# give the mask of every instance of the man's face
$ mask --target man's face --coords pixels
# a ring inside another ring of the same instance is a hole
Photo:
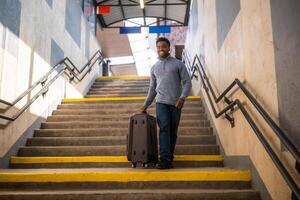
[[[167,42],[163,41],[159,41],[161,42],[158,42],[156,46],[157,48],[157,52],[159,56],[159,57],[164,58],[165,58],[169,55],[170,47],[169,47]]]

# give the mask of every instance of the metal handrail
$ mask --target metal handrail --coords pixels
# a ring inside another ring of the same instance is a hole
[[[300,190],[298,186],[293,178],[287,170],[276,154],[273,150],[271,146],[268,142],[265,137],[259,129],[254,121],[238,98],[231,102],[226,96],[231,89],[236,85],[240,88],[245,95],[250,101],[251,103],[279,138],[282,143],[289,151],[293,156],[295,158],[296,162],[300,163],[300,153],[293,142],[289,138],[279,127],[253,96],[239,79],[235,79],[217,98],[214,91],[207,76],[201,61],[198,55],[196,54],[193,61],[192,66],[190,63],[186,55],[185,50],[182,57],[185,61],[191,67],[187,67],[191,73],[191,79],[196,78],[195,74],[196,70],[199,73],[203,87],[206,93],[211,107],[216,118],[218,118],[223,115],[224,115],[226,119],[230,121],[233,126],[234,119],[227,114],[228,111],[233,111],[236,105],[240,109],[245,118],[251,127],[266,150],[276,166],[296,197],[300,200]],[[215,103],[220,102],[223,98],[228,105],[222,110],[218,113],[217,112],[212,99],[210,93],[212,94]]]
[[[21,100],[40,84],[42,85],[42,87],[36,95],[35,95],[15,114],[12,117],[0,114],[0,119],[3,119],[11,121],[15,121],[33,102],[40,96],[46,94],[49,88],[52,84],[58,77],[64,73],[69,72],[69,80],[73,82],[74,78],[78,81],[82,81],[85,77],[91,70],[98,60],[100,65],[103,62],[105,62],[104,59],[102,52],[98,49],[83,67],[79,70],[68,57],[66,57],[60,61],[48,72],[25,91],[11,103],[4,100],[0,99],[0,103],[2,103],[9,106],[7,110],[12,107],[16,104]],[[58,73],[46,84],[45,84],[51,74],[58,69]],[[60,69],[58,68],[62,66],[63,65],[64,66]],[[84,73],[80,78],[80,76],[84,71]]]

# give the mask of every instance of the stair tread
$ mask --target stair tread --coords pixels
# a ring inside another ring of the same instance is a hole
[[[128,131],[128,127],[112,128],[104,127],[102,128],[96,128],[93,130],[100,130],[98,131],[103,130],[107,130],[108,132],[114,130],[124,130]],[[193,131],[193,129],[201,129],[201,128],[205,129],[209,129],[212,128],[208,126],[198,127],[192,127],[188,126],[180,127],[179,125],[179,129],[187,129]],[[53,131],[63,130],[70,131],[68,130],[75,131],[79,129],[73,129],[71,127],[70,129],[66,128],[58,129],[52,128],[48,128],[50,129],[39,129],[42,130],[55,130]],[[83,128],[84,129],[80,129],[81,130],[87,130]],[[87,129],[90,130],[90,129],[91,128]],[[179,130],[178,134],[180,132]],[[91,129],[93,129],[92,127]]]
[[[59,169],[55,168],[55,169],[50,168],[44,169],[0,169],[0,174],[3,173],[30,173],[34,174],[43,173],[59,173],[86,172],[105,172],[120,173],[135,172],[146,173],[144,172],[150,173],[154,173],[183,172],[235,172],[247,172],[251,171],[247,169],[243,169],[235,168],[237,169],[226,167],[193,167],[191,168],[176,168],[163,170],[159,170],[151,168],[81,168],[67,169],[63,168]]]
[[[142,102],[141,104],[130,104],[126,105],[119,103],[121,104],[63,104],[62,106],[58,106],[58,109],[84,109],[82,108],[89,109],[93,109],[97,108],[97,109],[101,108],[118,109],[121,107],[119,106],[125,106],[128,108],[134,109],[138,109],[142,106]],[[182,109],[191,108],[196,108],[194,109],[200,108],[204,108],[200,105],[202,104],[188,104]],[[150,109],[154,109],[155,106],[151,106]]]
[[[143,183],[159,182],[160,184],[174,182],[172,183],[181,182],[190,182],[197,183],[210,181],[211,182],[240,182],[249,183],[251,180],[250,170],[219,168],[213,167],[207,168],[203,168],[177,168],[164,170],[160,170],[147,168],[73,168],[59,168],[53,169],[49,168],[41,169],[18,169],[0,170],[0,183],[10,184],[11,183],[44,183],[49,184],[58,182],[69,183],[89,183],[94,182],[108,184],[106,182],[126,184],[139,182]]]
[[[109,94],[113,94],[117,93],[115,94],[121,93],[119,94],[124,93],[146,93],[149,91],[145,90],[135,90],[137,89],[125,90],[126,89],[122,90],[118,90],[108,91],[104,91],[100,89],[98,90],[89,90],[88,94],[89,93],[104,93]]]
[[[117,147],[122,148],[126,145],[109,145],[105,146],[22,146],[19,148],[119,148]],[[176,145],[176,147],[207,147],[218,147],[218,145],[216,144],[190,144],[182,145],[178,144],[180,145]]]
[[[59,140],[70,139],[74,140],[78,139],[82,140],[87,139],[93,140],[94,139],[126,139],[126,136],[89,136],[91,137],[87,136],[82,136],[84,137],[33,137],[28,139],[33,140]]]
[[[12,157],[11,158],[11,163],[15,164],[18,163],[24,164],[51,163],[74,163],[81,162],[79,163],[99,162],[112,163],[117,162],[117,163],[121,162],[125,162],[129,163],[126,156],[57,156],[53,157],[49,156],[39,156],[41,157],[28,156],[24,157],[20,156],[14,156]],[[222,162],[225,158],[221,155],[175,155],[174,162]]]
[[[121,94],[123,95],[117,94],[101,94],[103,95],[97,94],[88,94],[84,97],[89,98],[108,97],[129,97],[133,96],[133,94]],[[138,93],[140,94],[134,94],[134,96],[141,97],[143,97],[148,94],[145,93],[143,94]]]
[[[102,91],[108,91],[113,92],[111,91],[126,90],[145,90],[147,91],[149,87],[149,85],[144,85],[137,87],[135,86],[137,85],[135,85],[120,87],[120,85],[106,85],[102,86],[101,83],[99,86],[99,84],[97,85],[93,85],[93,86],[89,91],[97,90]],[[111,88],[111,90],[108,90],[108,88]],[[103,89],[105,90],[102,90]]]
[[[81,128],[73,129],[75,128],[66,129],[68,128],[56,129],[52,128],[42,129],[36,129],[34,132],[44,137],[45,134],[59,135],[60,137],[64,135],[65,134],[76,134],[81,136],[82,135],[90,135],[94,134],[98,135],[111,135],[109,134],[116,135],[116,134],[127,135],[128,133],[128,128],[123,127],[121,128],[112,128],[105,127],[103,128],[89,128],[83,129],[85,128]],[[213,135],[212,128],[210,127],[179,127],[178,131],[178,135]]]
[[[88,103],[86,104],[93,103],[105,103],[112,104],[121,102],[122,103],[143,103],[145,101],[146,95],[144,98],[131,100],[125,99],[119,99],[116,101],[111,101],[105,100],[105,101],[100,98],[101,99],[93,99],[93,101],[92,102],[90,98],[82,98],[75,102],[76,101],[65,101],[65,98],[62,102],[62,104],[75,104]],[[197,98],[187,98],[185,101],[185,103],[194,102],[201,102],[201,98],[199,97]]]
[[[60,131],[58,132],[67,131],[87,131],[85,132],[91,131],[108,130],[106,131],[117,130],[128,130],[128,128],[110,128],[104,127],[106,128],[84,128],[68,129],[35,129],[38,131]],[[187,127],[179,127],[179,129],[211,129],[211,127],[191,127],[185,126]]]
[[[29,157],[31,156],[26,157],[16,156],[12,156],[12,158],[21,158],[23,159],[28,158],[32,158],[36,159],[41,158],[47,158],[51,159],[56,158],[111,158],[113,159],[126,158],[126,156],[60,156],[54,157],[48,156],[50,157],[45,156],[39,157]],[[211,157],[218,158],[222,158],[225,156],[218,154],[214,155],[174,155],[175,157],[175,159],[181,159],[185,158],[196,159],[203,158],[201,159],[209,158],[213,158]]]
[[[106,190],[108,189],[103,190],[99,189],[95,190],[88,189],[76,190],[62,190],[64,189],[56,190],[27,190],[23,190],[17,189],[12,191],[12,190],[7,189],[5,190],[0,190],[0,195],[7,194],[13,194],[11,195],[18,194],[58,194],[89,193],[99,193],[103,194],[108,193],[116,193],[120,194],[125,193],[174,193],[178,194],[187,193],[230,193],[251,192],[258,192],[257,190],[253,189],[221,189],[223,190],[215,189],[142,189],[144,190],[136,189],[114,189]]]
[[[191,107],[193,108],[189,107],[183,107],[182,111],[186,110],[190,111],[188,110],[196,110],[194,109],[198,110],[196,109],[200,110],[204,108],[202,107],[197,107],[195,108]],[[99,107],[101,108],[96,109],[99,110],[107,110],[116,109],[114,108],[104,108],[106,109]],[[128,110],[133,108],[116,108],[121,111],[124,110]],[[151,107],[146,110],[156,110],[156,109],[155,107]],[[82,109],[93,110],[97,110],[94,108],[84,108]],[[66,108],[63,110],[72,110],[74,109]],[[138,112],[139,111],[133,110],[134,111]]]
[[[112,128],[104,127],[102,128],[85,128],[87,129],[81,128],[76,129],[72,128],[67,128],[57,129],[53,128],[41,129],[36,129],[35,132],[51,132],[53,133],[58,132],[62,133],[63,132],[87,132],[85,133],[92,132],[109,132],[120,131],[128,133],[128,128],[124,127],[118,128]],[[180,132],[184,130],[192,132],[194,131],[198,131],[211,130],[211,127],[190,127],[186,126],[184,127],[179,127],[178,132],[179,135],[180,133]],[[213,134],[211,133],[202,133],[205,134]]]
[[[88,121],[79,121],[81,122],[75,121],[68,121],[58,122],[60,121],[56,122],[44,122],[41,124],[70,124],[74,123],[79,124],[99,124],[99,122],[97,122],[86,120]],[[190,119],[192,120],[188,119],[190,120],[185,120],[179,121],[183,123],[186,122],[193,122],[197,123],[202,122],[207,122],[210,120],[204,119]],[[128,121],[101,121],[101,124],[111,123],[115,123],[128,124]]]
[[[54,115],[48,118],[69,118],[71,117],[75,119],[78,118],[95,118],[112,119],[116,119],[114,118],[121,119],[125,119],[129,120],[131,116],[130,114],[124,115],[125,114],[117,115],[104,115],[98,114],[84,115],[86,114],[80,115],[68,115],[63,114],[59,115]],[[194,118],[190,119],[189,117],[199,117],[199,119],[200,119],[206,115],[202,114],[196,114],[194,115],[183,115],[180,117],[184,117],[186,118],[182,118],[180,121],[197,120],[199,120],[196,118],[195,120]],[[207,120],[206,118],[205,120]]]
[[[125,134],[124,136],[92,136],[74,137],[64,137],[66,136],[60,137],[33,137],[28,139],[34,140],[36,139],[40,140],[55,139],[73,139],[71,140],[80,139],[82,140],[87,139],[120,139],[126,139],[126,138]],[[195,135],[178,135],[178,138],[208,138],[217,137],[214,135]]]

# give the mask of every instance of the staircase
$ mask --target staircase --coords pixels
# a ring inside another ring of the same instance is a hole
[[[260,199],[259,191],[251,189],[251,175],[249,170],[232,169],[224,165],[224,158],[220,153],[219,147],[216,143],[216,136],[212,134],[212,130],[199,97],[191,97],[187,100],[183,109],[178,135],[178,141],[175,153],[174,169],[166,170],[135,168],[131,168],[131,164],[126,161],[126,135],[128,131],[129,116],[137,112],[143,104],[148,89],[149,81],[148,77],[119,77],[115,78],[101,78],[97,79],[84,99],[65,99],[47,120],[42,124],[40,129],[34,131],[34,137],[28,139],[26,146],[20,148],[17,156],[11,158],[10,169],[0,169],[0,199],[11,200],[92,200],[98,199],[105,200],[117,199],[122,200],[171,200],[180,199],[195,200],[205,199],[255,200]],[[154,102],[147,112],[155,116],[155,107]]]

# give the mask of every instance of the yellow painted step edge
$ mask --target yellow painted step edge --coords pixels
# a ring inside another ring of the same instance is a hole
[[[132,76],[128,75],[130,76],[97,76],[97,79],[103,80],[110,79],[150,79],[150,77],[148,76]]]
[[[10,162],[12,164],[31,164],[36,163],[34,164],[41,163],[83,163],[108,162],[112,162],[119,163],[128,162],[126,157],[124,156],[88,156],[66,157],[21,157],[13,156],[15,157],[11,157]],[[175,156],[174,161],[178,161],[182,162],[187,161],[222,161],[224,160],[223,156],[217,155],[177,155],[179,156]]]
[[[142,182],[155,181],[247,181],[247,182],[251,181],[251,175],[249,170],[219,170],[217,171],[167,171],[163,172],[159,171],[153,171],[119,172],[97,172],[93,171],[79,172],[37,172],[27,173],[15,172],[9,173],[0,171],[0,183],[17,182],[129,182],[138,181]]]
[[[145,97],[103,97],[99,98],[67,98],[62,100],[63,103],[80,102],[86,102],[103,101],[115,101],[132,100],[144,100],[147,98]],[[200,101],[201,97],[199,96],[190,96],[186,99],[192,100],[196,100],[199,99]]]

